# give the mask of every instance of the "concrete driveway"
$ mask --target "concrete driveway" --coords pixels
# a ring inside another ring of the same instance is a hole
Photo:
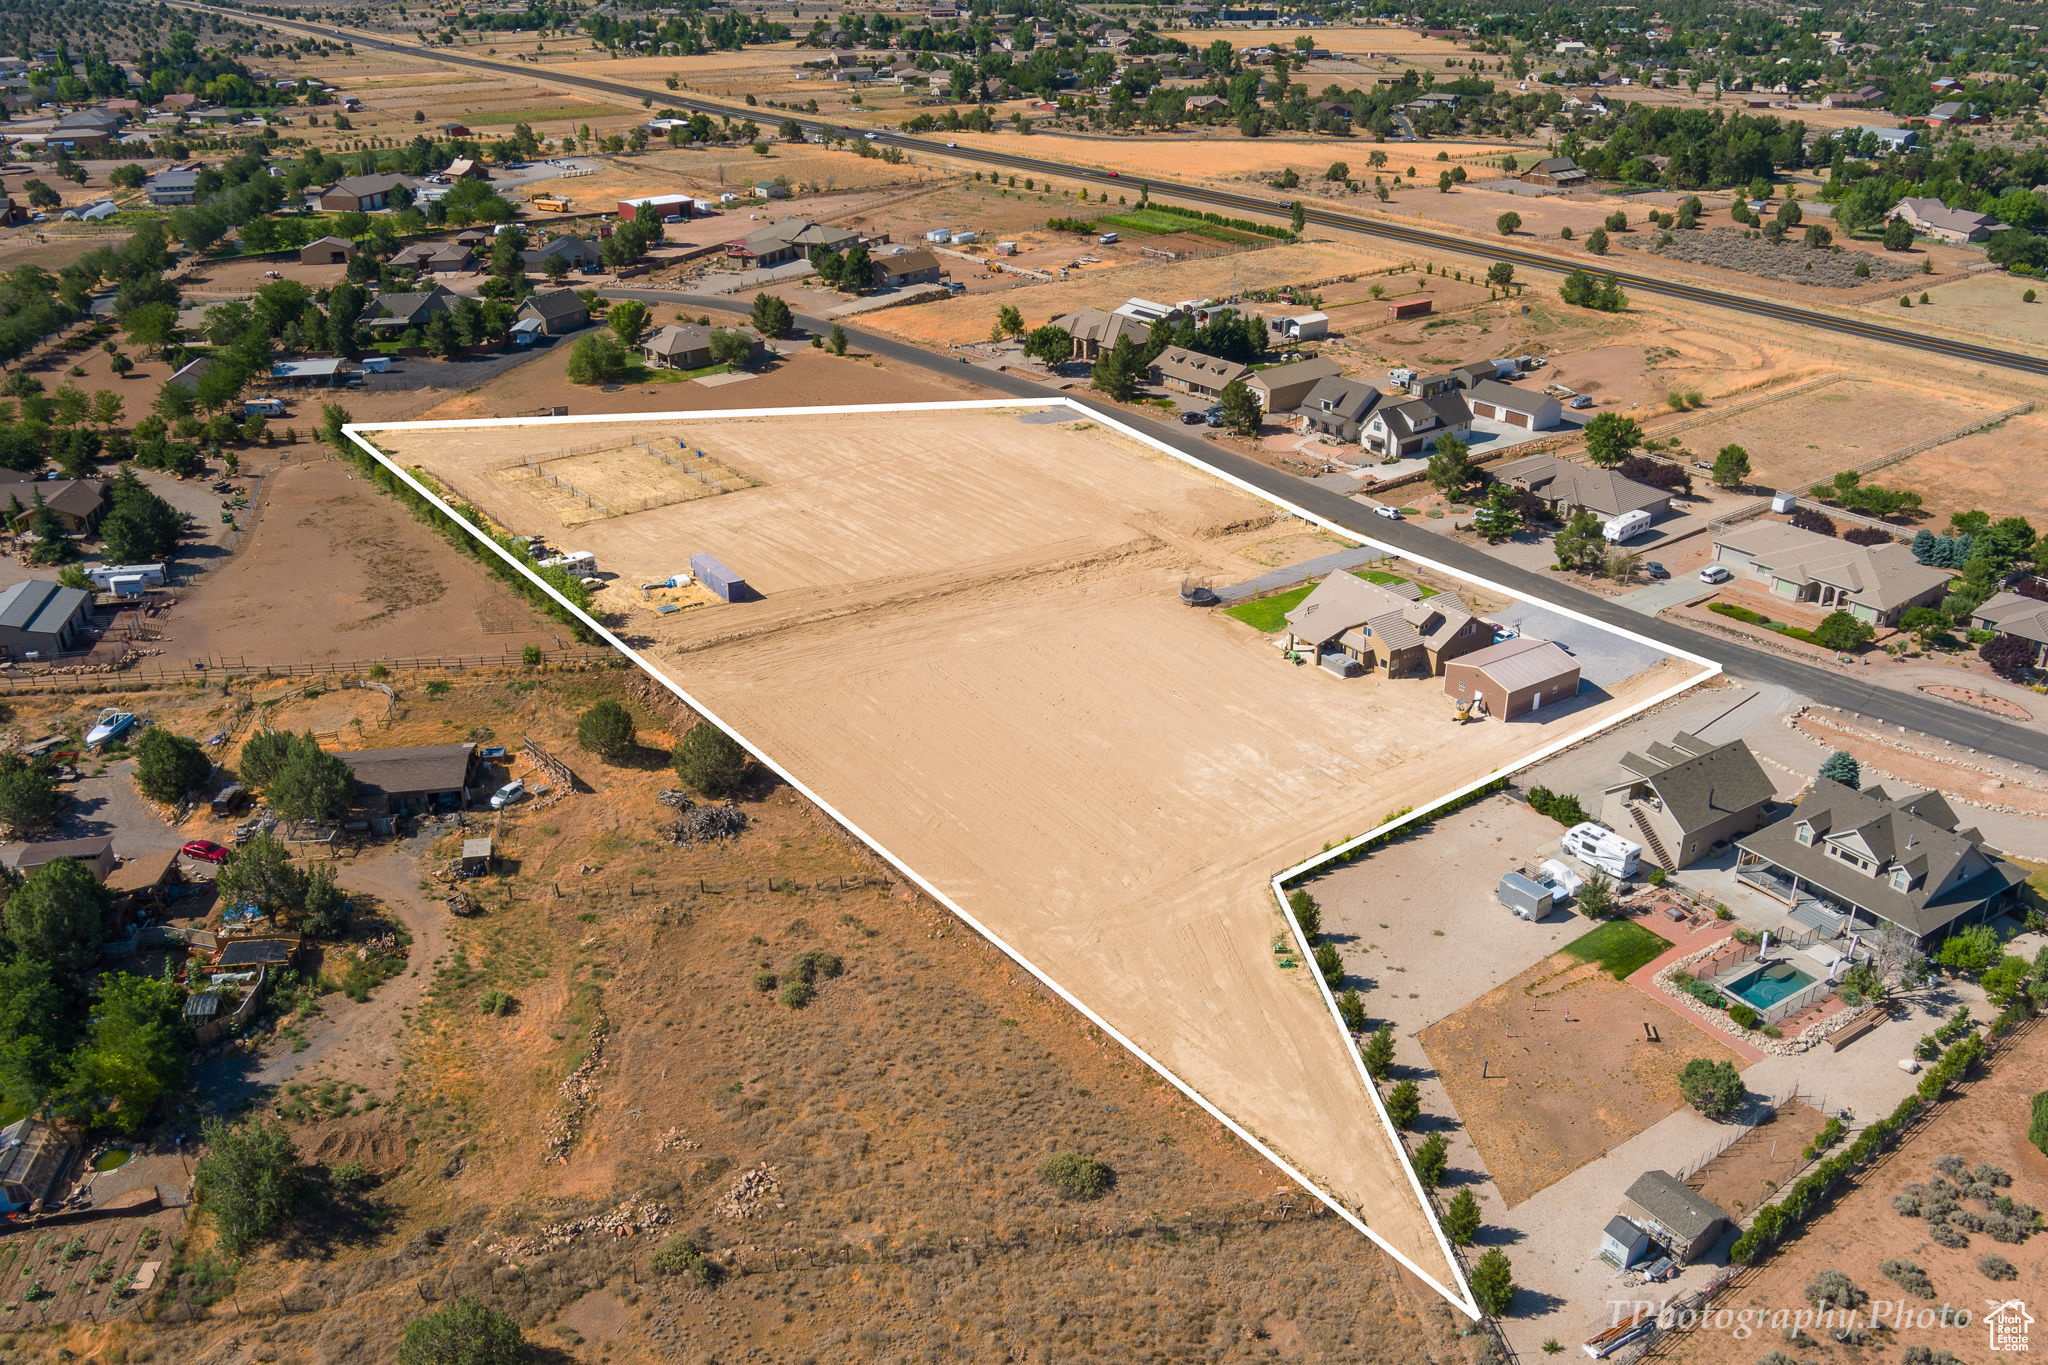
[[[1491,615],[1496,622],[1514,625],[1527,635],[1556,642],[1575,658],[1585,681],[1609,690],[1669,656],[1654,644],[1631,642],[1606,627],[1585,623],[1546,608],[1526,603],[1515,603]]]
[[[1621,604],[1646,616],[1655,616],[1667,608],[1682,605],[1689,601],[1710,595],[1716,590],[1714,586],[1701,582],[1695,574],[1675,574],[1669,580],[1653,583],[1615,599]]]

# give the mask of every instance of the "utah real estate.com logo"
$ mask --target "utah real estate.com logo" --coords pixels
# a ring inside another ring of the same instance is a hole
[[[2022,1300],[2009,1300],[2004,1302],[1990,1301],[1994,1304],[1985,1316],[1989,1337],[1989,1349],[1993,1351],[2029,1351],[2028,1327],[2034,1321]]]

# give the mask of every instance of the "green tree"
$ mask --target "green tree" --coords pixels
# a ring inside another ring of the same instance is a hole
[[[145,730],[136,743],[137,767],[136,778],[139,789],[151,799],[167,804],[175,802],[203,786],[212,770],[212,762],[197,742],[160,726],[154,726]]]
[[[267,1117],[232,1125],[210,1115],[200,1129],[203,1153],[196,1166],[199,1205],[213,1222],[224,1250],[236,1257],[280,1235],[301,1205],[307,1174],[292,1139],[281,1123]]]
[[[1617,906],[1615,885],[1611,878],[1596,870],[1588,876],[1576,894],[1577,908],[1586,918],[1594,920],[1605,920],[1613,917]]]
[[[1679,1079],[1680,1090],[1687,1103],[1704,1116],[1717,1121],[1725,1121],[1733,1117],[1745,1100],[1747,1092],[1740,1075],[1732,1062],[1693,1058],[1682,1068]]]
[[[844,327],[835,322],[832,327],[825,343],[825,349],[835,356],[844,356],[848,353],[849,339]]]
[[[223,905],[254,905],[282,920],[296,919],[306,895],[306,874],[293,862],[287,846],[269,831],[260,832],[230,854],[220,868],[217,879],[218,895]]]
[[[779,338],[788,334],[794,323],[793,313],[787,302],[774,295],[763,292],[756,295],[751,306],[750,317],[755,330],[765,337]]]
[[[615,762],[632,754],[638,747],[636,727],[630,712],[614,699],[602,699],[584,711],[578,721],[577,738],[581,747],[610,762]]]
[[[0,753],[0,824],[19,838],[40,834],[53,823],[62,798],[48,764],[14,753]]]
[[[113,898],[89,867],[71,858],[55,858],[37,867],[7,898],[3,915],[8,938],[18,951],[74,973],[85,974],[94,968],[112,920]]]
[[[59,985],[53,963],[21,951],[0,959],[0,1104],[35,1108],[47,1100],[61,1082],[67,1049],[72,1041],[73,1028],[67,994]]]
[[[396,1365],[523,1365],[530,1357],[529,1347],[516,1321],[506,1314],[488,1306],[472,1295],[460,1295],[408,1323],[396,1355]]]
[[[708,342],[709,354],[714,362],[732,367],[743,367],[753,358],[755,345],[752,339],[742,332],[732,329],[716,329],[710,335]]]
[[[1229,430],[1240,435],[1257,435],[1264,412],[1255,394],[1242,379],[1235,379],[1224,387],[1219,400],[1223,425]]]
[[[685,733],[672,752],[670,765],[688,786],[705,796],[715,798],[727,796],[738,790],[744,777],[748,756],[745,750],[721,729],[707,721],[701,721]]]
[[[1595,228],[1587,236],[1585,243],[1587,250],[1593,254],[1604,255],[1609,252],[1609,241],[1607,231],[1603,228]]]
[[[185,991],[171,980],[120,973],[102,977],[85,1038],[74,1053],[59,1104],[62,1112],[90,1128],[110,1128],[126,1133],[141,1129],[160,1098],[183,1088],[189,1061],[190,1034],[182,1018]]]
[[[1337,1007],[1341,1018],[1347,1030],[1354,1034],[1364,1031],[1368,1019],[1363,999],[1355,988],[1347,988],[1337,996]]]
[[[1614,412],[1603,412],[1588,421],[1584,431],[1588,456],[1595,464],[1605,467],[1619,464],[1633,454],[1644,440],[1643,430],[1635,420]]]
[[[1301,201],[1297,200],[1291,203],[1290,210],[1290,230],[1297,238],[1303,233],[1306,223],[1305,209]]]
[[[1522,519],[1518,506],[1518,495],[1515,489],[1504,483],[1495,482],[1488,490],[1486,498],[1474,517],[1474,530],[1490,544],[1497,544],[1513,536],[1521,529]]]
[[[627,347],[633,346],[645,330],[649,321],[650,311],[646,303],[635,300],[620,300],[612,303],[606,315],[606,324],[622,344]]]
[[[1514,267],[1510,262],[1498,261],[1491,264],[1487,270],[1486,281],[1490,286],[1501,289],[1507,289],[1512,285],[1514,278]]]
[[[1065,329],[1048,324],[1028,332],[1023,341],[1022,350],[1025,356],[1050,366],[1057,365],[1072,358],[1073,338]]]
[[[1718,486],[1724,488],[1735,488],[1744,484],[1752,472],[1751,461],[1747,451],[1738,444],[1729,444],[1722,447],[1714,459],[1711,475],[1712,481]]]
[[[299,920],[301,929],[307,934],[322,938],[339,938],[348,931],[351,917],[349,899],[336,884],[331,866],[323,863],[309,868],[306,878]]]
[[[1912,227],[1902,218],[1895,217],[1887,221],[1882,232],[1882,246],[1889,251],[1902,251],[1911,247],[1913,239]]]
[[[1853,652],[1874,637],[1874,627],[1858,619],[1845,610],[1837,610],[1826,616],[1813,630],[1814,643],[1823,648],[1840,652]]]
[[[1422,1111],[1418,1087],[1413,1080],[1404,1079],[1396,1083],[1386,1095],[1386,1106],[1389,1117],[1397,1131],[1411,1131],[1420,1120]]]
[[[1596,567],[1602,562],[1606,547],[1602,525],[1597,515],[1584,510],[1574,512],[1553,538],[1552,545],[1556,566],[1559,570],[1583,570]]]
[[[1935,956],[1936,962],[1947,971],[1961,976],[1975,976],[1995,966],[2002,954],[2002,949],[1996,930],[1985,924],[1973,924],[1951,934],[1942,943]]]
[[[1440,1187],[1448,1172],[1448,1143],[1440,1133],[1433,1133],[1411,1152],[1411,1161],[1418,1179],[1425,1189],[1434,1189]]]
[[[614,333],[596,332],[581,337],[572,347],[566,370],[566,376],[570,382],[581,385],[598,386],[620,382],[628,373],[629,355]]]
[[[1496,1317],[1505,1316],[1512,1310],[1516,1290],[1509,1258],[1497,1247],[1485,1252],[1475,1263],[1470,1276],[1470,1286],[1474,1300],[1483,1313]]]
[[[1294,918],[1301,927],[1303,933],[1311,944],[1317,942],[1321,934],[1320,904],[1306,889],[1298,888],[1288,894],[1287,905]]]
[[[1836,750],[1819,767],[1817,776],[1855,790],[1860,788],[1860,763],[1848,751]]]
[[[1391,1025],[1383,1025],[1368,1037],[1361,1051],[1364,1064],[1369,1076],[1375,1080],[1384,1080],[1391,1073],[1395,1052],[1395,1039]]]
[[[1496,229],[1500,236],[1511,236],[1521,228],[1523,220],[1519,213],[1512,211],[1500,213],[1496,220]]]
[[[1120,336],[1110,350],[1103,352],[1091,370],[1091,386],[1114,401],[1126,402],[1134,395],[1143,368],[1137,348],[1128,336]]]
[[[1477,1199],[1469,1187],[1461,1188],[1446,1207],[1442,1216],[1442,1227],[1447,1239],[1455,1246],[1469,1246],[1475,1240],[1481,1225],[1481,1214]]]
[[[1427,463],[1427,479],[1447,499],[1457,499],[1479,475],[1469,458],[1469,444],[1461,438],[1449,434],[1439,437]]]
[[[283,820],[322,824],[337,823],[346,817],[354,798],[355,780],[349,767],[336,755],[326,752],[307,736],[305,742],[295,745],[268,782],[265,793],[270,806]]]

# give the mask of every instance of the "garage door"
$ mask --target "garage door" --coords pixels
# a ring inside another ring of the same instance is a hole
[[[1514,425],[1525,428],[1533,429],[1533,415],[1525,413],[1502,412],[1502,420]]]
[[[1490,404],[1482,403],[1474,403],[1473,408],[1474,414],[1480,418],[1491,419],[1496,419],[1499,414],[1497,408]]]

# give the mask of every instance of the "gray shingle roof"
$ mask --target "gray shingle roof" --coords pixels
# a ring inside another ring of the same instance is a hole
[[[1298,415],[1332,416],[1349,421],[1360,421],[1370,414],[1383,396],[1380,390],[1371,385],[1339,376],[1319,380],[1295,410]]]
[[[1748,555],[1754,564],[1775,576],[1799,583],[1820,582],[1844,590],[1858,603],[1883,611],[1908,603],[1947,583],[1947,572],[1918,563],[1907,547],[1896,542],[1864,547],[1784,523],[1766,522],[1716,536],[1715,544]]]
[[[1679,732],[1669,744],[1653,743],[1642,753],[1625,753],[1621,765],[1649,786],[1680,827],[1688,832],[1706,828],[1728,815],[1750,809],[1774,798],[1776,788],[1747,746],[1740,739],[1713,746],[1691,734]]]
[[[470,742],[364,751],[343,751],[336,754],[352,771],[359,786],[359,799],[379,793],[392,795],[459,790],[465,786],[476,746]]]
[[[1983,602],[1973,614],[1973,624],[1983,622],[1982,628],[1990,629],[2038,643],[2048,643],[2048,602],[2006,590],[1997,594]]]
[[[1542,498],[1612,517],[1628,512],[1666,506],[1670,496],[1668,491],[1625,478],[1614,471],[1578,464],[1552,455],[1536,455],[1505,464],[1495,471],[1499,480],[1522,488]]]
[[[1707,1232],[1716,1224],[1726,1220],[1725,1212],[1666,1171],[1653,1170],[1642,1173],[1630,1186],[1624,1195],[1670,1233],[1688,1243]]]

